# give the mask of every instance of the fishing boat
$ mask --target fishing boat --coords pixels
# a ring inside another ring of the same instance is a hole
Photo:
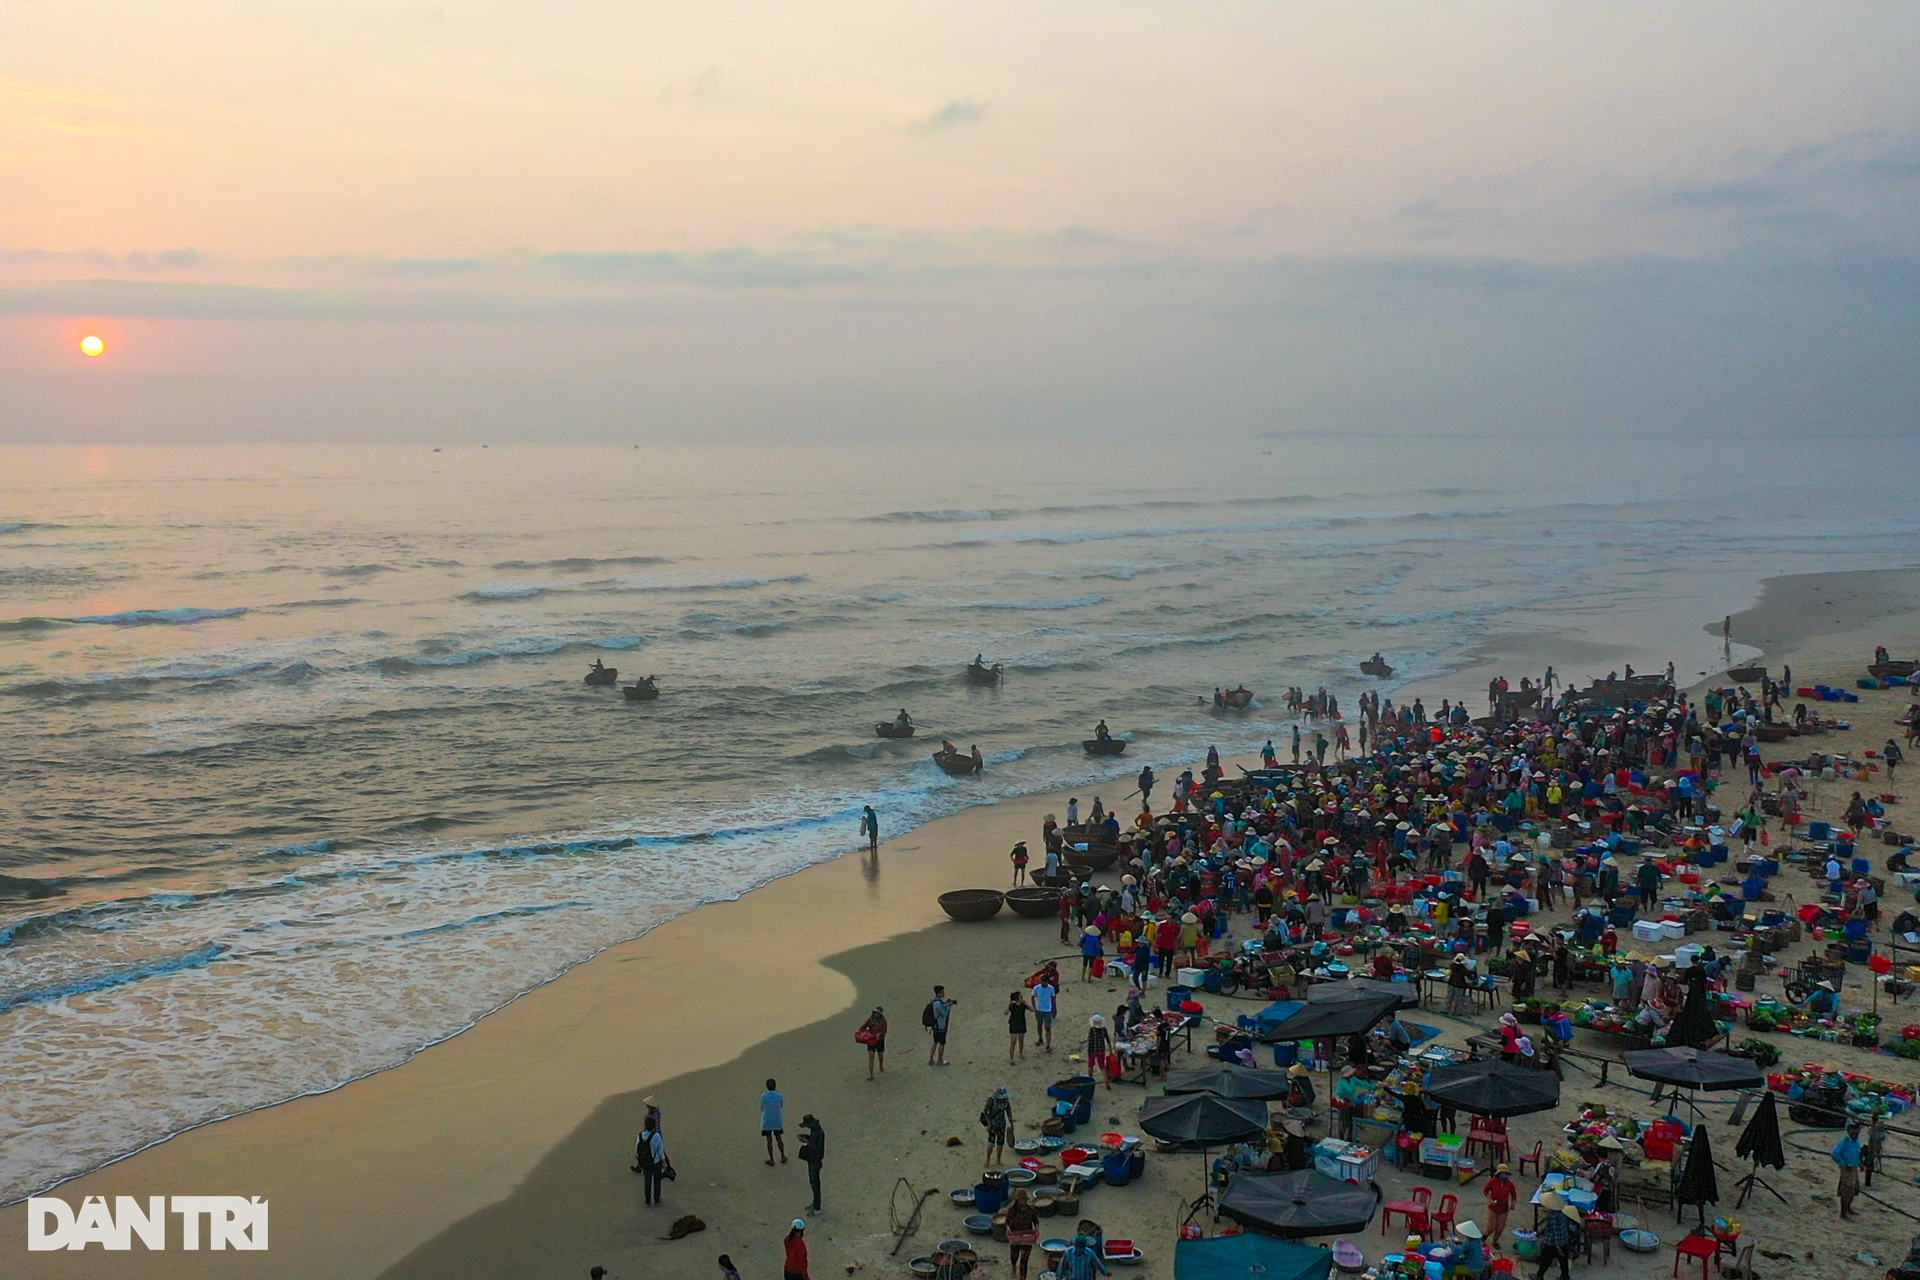
[[[1123,754],[1127,745],[1124,739],[1109,737],[1083,740],[1083,748],[1087,754],[1098,756],[1117,756]]]
[[[1869,665],[1868,674],[1874,678],[1889,677],[1910,677],[1920,670],[1920,662],[1908,660],[1890,660],[1883,662],[1877,662]]]
[[[1368,659],[1360,664],[1360,669],[1363,674],[1371,677],[1380,678],[1390,677],[1395,669],[1383,660]]]
[[[932,757],[938,766],[947,773],[954,776],[970,776],[980,773],[980,766],[971,755],[957,752],[937,751]]]
[[[618,669],[613,667],[595,666],[588,671],[584,678],[584,682],[587,686],[598,687],[605,687],[614,685],[618,678]]]
[[[1766,666],[1745,666],[1729,669],[1726,674],[1728,678],[1739,684],[1759,683],[1766,677]]]
[[[622,688],[623,695],[628,701],[641,702],[656,700],[660,694],[654,677],[650,676],[633,684]]]
[[[904,739],[914,737],[916,728],[911,724],[903,724],[895,722],[881,722],[874,724],[876,735],[881,738],[894,739]]]
[[[966,679],[974,685],[993,686],[1002,683],[1004,676],[1004,666],[1000,662],[988,666],[978,662],[968,664],[965,670]]]
[[[1765,742],[1779,742],[1795,735],[1797,731],[1790,725],[1761,723],[1754,725],[1754,732],[1758,741]]]
[[[1229,710],[1245,710],[1251,707],[1254,700],[1254,694],[1243,686],[1221,693],[1217,706]]]

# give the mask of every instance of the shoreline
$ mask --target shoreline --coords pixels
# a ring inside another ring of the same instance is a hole
[[[1016,839],[1032,839],[1041,813],[1063,808],[1064,794],[1041,794],[976,805],[910,830],[882,844],[879,874],[868,874],[859,851],[803,868],[732,899],[709,903],[598,952],[403,1061],[328,1089],[190,1128],[60,1185],[71,1202],[86,1194],[247,1194],[276,1201],[275,1248],[265,1254],[131,1254],[125,1274],[323,1277],[406,1276],[411,1256],[490,1207],[509,1203],[530,1177],[621,1097],[741,1061],[785,1037],[815,1033],[856,999],[860,952],[892,941],[921,940],[944,920],[932,898],[947,888],[1006,882],[1004,851]],[[1920,592],[1903,592],[1901,608],[1834,620],[1842,629],[1806,633],[1788,655],[1808,666],[1840,655],[1855,634],[1907,613],[1920,617]],[[118,1275],[119,1258],[35,1254],[29,1275]],[[813,941],[788,925],[793,912],[833,912],[832,937]],[[660,1027],[607,1026],[607,1011],[639,1002]],[[729,1013],[728,1026],[687,1025],[717,1007]],[[9,1231],[18,1231],[24,1205],[0,1210]],[[1804,586],[1852,575],[1792,575]],[[1488,637],[1484,650],[1496,655],[1512,635]]]

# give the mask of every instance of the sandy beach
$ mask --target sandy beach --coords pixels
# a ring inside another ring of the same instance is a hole
[[[961,1231],[945,1190],[971,1184],[982,1160],[977,1112],[995,1086],[1010,1085],[1019,1133],[1035,1127],[1045,1084],[1076,1071],[1089,1013],[1112,1012],[1125,987],[1068,980],[1055,1052],[1008,1066],[1002,1004],[1040,958],[1065,954],[1055,923],[1011,917],[966,927],[943,920],[933,899],[948,888],[1007,884],[1006,850],[1065,804],[1062,794],[967,810],[884,843],[876,864],[855,853],[775,882],[736,901],[704,907],[604,953],[400,1066],[336,1090],[200,1128],[61,1187],[59,1195],[237,1194],[270,1198],[274,1212],[269,1253],[20,1254],[20,1276],[325,1278],[582,1277],[596,1264],[618,1277],[714,1277],[714,1255],[730,1252],[748,1280],[775,1275],[782,1231],[796,1214],[810,1218],[814,1274],[905,1274],[904,1260]],[[1796,679],[1850,684],[1877,640],[1899,648],[1920,608],[1906,575],[1809,575],[1768,581],[1756,606],[1735,616],[1735,640],[1794,666]],[[1774,1182],[1788,1203],[1756,1198],[1741,1212],[1754,1242],[1792,1257],[1761,1264],[1768,1278],[1879,1273],[1853,1254],[1896,1261],[1920,1214],[1920,1194],[1904,1165],[1877,1181],[1862,1222],[1834,1231],[1829,1136],[1813,1135]],[[1141,1275],[1168,1276],[1179,1207],[1200,1185],[1197,1156],[1158,1156],[1139,1185],[1090,1192],[1082,1212],[1150,1250]],[[770,1075],[786,1095],[790,1154],[801,1114],[818,1114],[828,1135],[824,1216],[807,1215],[804,1166],[765,1167],[755,1100]],[[661,1208],[643,1209],[631,1149],[647,1096],[659,1104],[678,1177]],[[1553,1138],[1547,1122],[1585,1100],[1645,1111],[1645,1093],[1616,1069],[1605,1089],[1570,1070],[1559,1111],[1514,1122],[1516,1149]],[[1920,1083],[1914,1065],[1886,1055],[1781,1037],[1781,1051],[1890,1079]],[[1901,689],[1865,695],[1831,749],[1875,747],[1908,702]],[[959,997],[949,1069],[929,1068],[917,1013],[937,982]],[[884,1004],[893,1024],[887,1073],[871,1083],[852,1030],[871,1006]],[[1100,1094],[1096,1125],[1130,1131],[1143,1094],[1137,1085]],[[1719,1213],[1733,1213],[1734,1137],[1715,1101],[1714,1139],[1723,1167]],[[889,1219],[928,1189],[939,1192],[896,1259]],[[1671,1250],[1640,1258],[1615,1247],[1610,1268],[1629,1276],[1667,1275]],[[1413,1016],[1458,1045],[1478,1027],[1426,1010]],[[691,1212],[707,1229],[684,1240],[663,1240],[673,1219]],[[1485,695],[1463,674],[1434,688],[1474,704]],[[1228,1021],[1258,1002],[1208,998],[1208,1016]],[[1516,652],[1551,654],[1551,640],[1531,636],[1505,653],[1517,681]],[[0,1210],[0,1232],[24,1238],[24,1206]],[[1671,1215],[1652,1207],[1639,1216],[1666,1239],[1676,1235]],[[988,1276],[1005,1275],[1004,1249],[987,1246]],[[1479,1210],[1479,1189],[1462,1189],[1463,1218]],[[1390,1196],[1413,1180],[1390,1172],[1381,1178]],[[1845,789],[1826,787],[1823,804],[1844,803]],[[1502,660],[1497,636],[1484,660]]]

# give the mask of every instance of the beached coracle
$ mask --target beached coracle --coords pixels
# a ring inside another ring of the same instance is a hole
[[[1000,890],[976,889],[956,890],[940,895],[938,902],[943,911],[952,919],[959,922],[981,922],[992,918],[1000,912],[1005,896]]]
[[[940,768],[950,775],[957,776],[977,775],[981,770],[980,764],[971,755],[955,752],[940,751],[933,753],[933,758]]]
[[[1062,894],[1058,888],[1042,887],[1020,887],[1008,891],[1003,895],[1005,904],[1020,916],[1032,919],[1051,918],[1057,915]]]
[[[1126,740],[1117,738],[1096,739],[1083,740],[1083,748],[1088,755],[1105,756],[1117,756],[1123,754],[1127,745]]]
[[[1739,684],[1759,683],[1765,679],[1767,670],[1765,666],[1746,666],[1729,669],[1726,673],[1728,678]]]
[[[915,727],[910,724],[903,725],[897,722],[880,722],[875,724],[876,735],[881,738],[896,739],[904,739],[913,737],[915,733]]]
[[[1887,677],[1910,677],[1920,670],[1920,662],[1909,660],[1890,660],[1883,662],[1876,662],[1868,666],[1868,674],[1876,678]]]
[[[966,680],[977,685],[990,686],[1001,684],[1004,678],[1004,664],[996,663],[989,666],[978,663],[969,663],[965,670]]]
[[[1077,864],[1094,871],[1107,870],[1114,866],[1119,854],[1118,846],[1114,844],[1095,843],[1082,850],[1075,850],[1073,860]]]

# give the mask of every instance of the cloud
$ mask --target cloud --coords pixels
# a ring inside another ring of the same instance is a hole
[[[714,64],[698,74],[688,78],[674,80],[661,90],[657,100],[664,104],[696,102],[716,96],[723,89],[723,74],[719,64]]]
[[[954,100],[939,108],[926,117],[910,126],[910,132],[922,135],[931,135],[982,124],[989,104],[982,101]]]
[[[1498,209],[1488,206],[1446,206],[1430,199],[1403,204],[1388,219],[1411,240],[1436,240],[1448,238],[1466,231],[1495,230],[1503,223]]]
[[[1735,157],[1744,171],[1713,179],[1681,179],[1656,185],[1644,194],[1643,206],[1651,212],[1718,211],[1745,216],[1789,207],[1839,203],[1858,198],[1873,199],[1891,195],[1904,202],[1909,194],[1903,188],[1920,180],[1920,134],[1895,135],[1878,130],[1854,132],[1773,152],[1745,152]]]

